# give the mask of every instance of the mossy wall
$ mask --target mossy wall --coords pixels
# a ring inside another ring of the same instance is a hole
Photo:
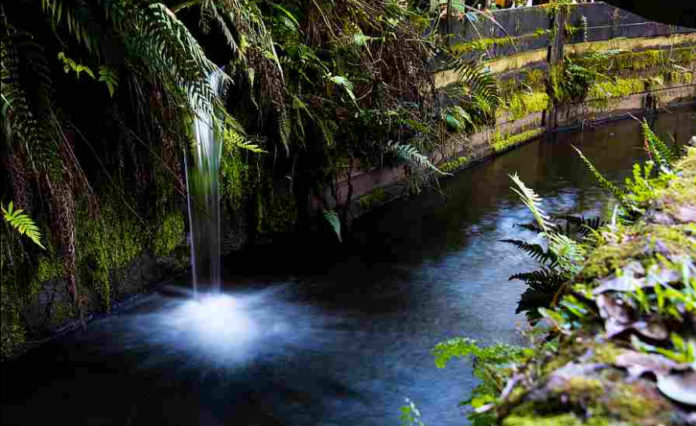
[[[130,210],[119,195],[110,195],[106,192],[99,199],[98,210],[93,210],[85,200],[76,206],[75,220],[76,226],[75,245],[76,257],[74,290],[66,276],[62,260],[53,243],[55,237],[48,228],[42,230],[47,249],[32,257],[20,243],[20,236],[6,226],[1,226],[2,240],[2,314],[2,358],[12,357],[27,347],[26,342],[42,340],[70,322],[83,320],[90,315],[109,312],[114,303],[133,293],[145,291],[153,282],[188,267],[188,250],[185,243],[185,218],[182,206],[173,206],[161,215],[153,215],[152,221],[145,221]],[[23,259],[16,256],[20,252]]]
[[[496,125],[479,129],[473,134],[462,134],[449,126],[440,149],[430,155],[442,171],[454,172],[484,158],[501,153],[542,135],[553,117],[555,126],[571,127],[630,113],[638,114],[672,106],[696,102],[696,88],[693,77],[696,69],[696,30],[659,24],[603,3],[564,5],[568,18],[562,33],[565,41],[563,66],[549,67],[546,49],[557,35],[551,25],[559,7],[545,6],[494,11],[495,22],[483,19],[473,23],[465,19],[441,26],[441,31],[452,30],[449,36],[451,52],[464,58],[483,58],[484,62],[496,79],[502,102],[495,112]],[[436,58],[431,67],[435,73],[435,84],[445,92],[458,90],[459,78],[457,72],[447,68],[447,60]],[[582,69],[588,70],[586,78],[577,78]],[[362,199],[373,200],[369,194]]]

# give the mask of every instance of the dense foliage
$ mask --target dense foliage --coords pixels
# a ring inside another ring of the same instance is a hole
[[[441,368],[451,357],[474,356],[475,373],[482,381],[466,403],[471,407],[470,420],[477,425],[500,424],[511,425],[570,424],[686,424],[689,420],[689,407],[696,405],[696,246],[696,148],[690,148],[684,159],[678,160],[677,152],[659,140],[646,124],[642,123],[645,135],[645,148],[652,160],[634,167],[633,177],[626,180],[625,188],[620,188],[608,181],[583,157],[617,203],[610,221],[565,217],[566,226],[560,226],[543,211],[541,199],[514,175],[515,190],[533,214],[535,223],[526,227],[541,233],[545,240],[545,247],[518,240],[510,240],[544,266],[541,270],[512,276],[527,283],[517,311],[525,311],[535,327],[531,331],[532,347],[526,349],[500,345],[480,347],[470,340],[455,339],[435,347],[436,364]]]
[[[340,223],[346,222],[352,194],[337,194],[336,181],[350,177],[354,170],[403,164],[415,190],[439,172],[427,155],[437,143],[436,123],[446,121],[438,108],[432,74],[426,68],[439,45],[436,17],[395,1],[215,0],[174,1],[128,0],[17,0],[0,5],[2,25],[2,201],[8,208],[2,228],[3,326],[24,329],[28,323],[16,319],[29,308],[44,311],[51,328],[95,309],[108,310],[119,289],[113,286],[133,260],[142,256],[175,257],[182,267],[184,251],[185,159],[190,163],[194,137],[192,125],[195,114],[211,112],[223,143],[221,166],[222,205],[226,215],[224,245],[229,248],[268,235],[285,233],[306,225],[312,212],[326,211],[324,225],[340,234]],[[473,64],[462,67],[462,112],[476,121],[477,105],[497,99],[488,73]],[[48,306],[33,307],[44,282],[52,281]],[[208,80],[212,72],[221,73],[224,86],[220,97]],[[16,229],[45,246],[45,250],[20,236]],[[31,329],[30,334],[41,334],[47,330]],[[54,289],[63,282],[65,292]]]

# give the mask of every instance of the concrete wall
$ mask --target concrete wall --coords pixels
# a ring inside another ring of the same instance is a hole
[[[596,105],[597,101],[591,100],[577,104],[565,105],[558,112],[559,131],[574,128],[599,124],[604,121],[616,119],[627,118],[631,115],[638,116],[655,112],[647,109],[649,96],[657,97],[659,106],[656,111],[664,111],[696,105],[696,85],[669,86],[653,91],[630,95],[609,101],[607,107]],[[528,131],[541,128],[544,113],[534,113],[517,120],[508,121],[468,136],[453,134],[444,142],[449,159],[466,156],[467,162],[458,169],[466,168],[543,136],[534,132],[529,138],[519,140],[516,144],[498,152],[493,149],[492,142],[498,135],[518,135]],[[353,172],[351,179],[353,190],[353,201],[350,208],[351,217],[356,218],[376,207],[405,195],[407,188],[405,167]],[[341,180],[336,187],[337,198],[341,204],[345,203],[348,192],[348,180]],[[437,165],[447,159],[439,151],[430,156]],[[380,193],[380,197],[370,197],[376,190]]]

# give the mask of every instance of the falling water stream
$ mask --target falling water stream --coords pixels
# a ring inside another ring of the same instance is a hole
[[[196,277],[197,283],[215,283],[223,273],[220,292],[201,292],[197,298],[184,298],[155,293],[137,298],[119,312],[90,323],[87,329],[63,336],[24,355],[17,361],[2,363],[2,424],[21,425],[65,424],[94,425],[202,425],[351,425],[370,426],[399,425],[399,410],[407,396],[418,405],[425,424],[441,426],[467,424],[459,404],[477,384],[469,361],[451,362],[444,371],[434,367],[432,346],[451,337],[464,336],[484,342],[522,342],[516,327],[525,320],[514,312],[524,285],[507,279],[511,274],[535,268],[526,255],[500,239],[532,239],[535,235],[514,225],[531,220],[528,210],[510,189],[509,173],[516,173],[544,199],[544,207],[552,213],[599,213],[606,207],[606,196],[570,145],[576,145],[612,182],[620,182],[631,173],[632,162],[644,158],[640,128],[634,120],[627,120],[583,131],[559,134],[557,140],[539,140],[464,171],[441,183],[447,198],[429,191],[375,210],[354,223],[351,235],[338,247],[268,247],[224,257],[222,272],[215,261],[219,249],[215,173],[218,163],[214,134],[204,124],[197,130],[196,163],[192,165],[192,223],[197,273],[204,272],[205,278]],[[695,133],[694,112],[658,116],[655,127],[660,136],[685,141]],[[192,277],[184,276],[171,284],[189,289]],[[209,214],[197,216],[200,207]]]
[[[194,164],[190,167],[185,162],[188,192],[187,201],[191,240],[192,285],[195,294],[201,286],[211,290],[219,290],[221,279],[220,244],[220,221],[219,180],[222,133],[212,106],[205,107],[194,104],[195,115],[193,128],[195,141],[193,153]],[[222,71],[216,70],[209,75],[208,82],[214,94],[220,94],[223,87]],[[185,159],[189,156],[185,154]]]

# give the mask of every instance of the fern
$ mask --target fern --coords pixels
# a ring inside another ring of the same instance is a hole
[[[341,233],[341,225],[340,220],[337,213],[333,210],[329,210],[323,209],[323,216],[337,237],[340,243],[342,242]]]
[[[403,162],[411,165],[418,169],[429,169],[441,175],[451,175],[451,174],[444,172],[439,169],[429,160],[427,156],[419,152],[417,148],[407,144],[392,143],[390,142],[387,147],[387,152],[394,153],[399,160]]]
[[[44,249],[46,249],[41,242],[41,234],[38,227],[30,217],[23,212],[23,209],[14,209],[13,203],[11,200],[6,209],[4,206],[0,205],[0,210],[2,211],[4,220],[11,226],[21,235],[25,235],[32,240],[35,244]]]
[[[231,147],[238,149],[246,150],[251,152],[258,153],[265,153],[267,152],[256,144],[250,141],[246,140],[243,134],[239,130],[234,127],[227,125],[224,131],[223,137],[224,143]]]
[[[557,262],[557,256],[549,250],[545,250],[541,245],[528,243],[522,240],[510,239],[505,239],[500,241],[503,242],[508,243],[517,247],[529,255],[536,261],[547,264],[551,267],[555,266]]]
[[[463,86],[467,88],[470,95],[476,104],[485,109],[486,113],[490,115],[494,112],[501,103],[501,99],[496,81],[492,74],[480,64],[474,61],[465,60],[460,57],[453,60],[449,65],[458,73],[460,81]]]
[[[357,103],[356,97],[353,92],[353,85],[346,77],[338,75],[330,76],[327,76],[328,80],[337,85],[341,86],[346,92],[357,108],[360,109]]]
[[[559,270],[571,276],[580,272],[583,261],[584,263],[586,251],[583,245],[561,233],[555,232],[548,235],[547,239],[549,243],[549,249],[556,257],[556,265]]]
[[[586,218],[583,216],[561,215],[556,217],[559,219],[566,221],[566,226],[562,231],[564,235],[571,236],[574,234],[584,237],[588,235],[592,231],[596,231],[607,223],[598,216],[594,217]]]
[[[541,198],[535,193],[533,189],[527,187],[519,178],[517,174],[509,175],[518,188],[512,188],[513,191],[519,196],[522,201],[532,213],[539,227],[543,233],[547,234],[555,229],[555,225],[551,222],[549,217],[540,206]]]
[[[534,322],[540,318],[538,308],[549,308],[554,298],[554,297],[566,280],[566,277],[562,274],[549,268],[543,268],[539,270],[512,275],[509,280],[522,280],[527,287],[521,296],[515,313],[520,313],[524,312],[530,322]]]
[[[584,155],[577,147],[573,146],[573,148],[578,154],[587,167],[592,173],[595,177],[601,186],[606,190],[612,193],[619,202],[626,207],[629,207],[630,205],[627,199],[626,193],[604,177],[595,167]]]
[[[78,79],[80,78],[80,74],[83,72],[88,75],[93,79],[95,79],[95,75],[91,69],[88,66],[78,63],[72,59],[66,56],[64,52],[58,52],[58,58],[64,63],[64,69],[65,73],[69,73],[71,71],[75,72]]]
[[[670,148],[659,138],[655,134],[649,126],[645,118],[641,123],[643,133],[646,147],[649,153],[661,171],[662,170],[668,172],[671,170],[671,165],[679,156],[678,148]]]
[[[98,81],[103,82],[107,87],[110,96],[113,97],[114,94],[119,82],[118,75],[115,70],[107,66],[103,65],[99,67],[99,76]]]
[[[447,124],[452,130],[457,131],[462,131],[470,127],[474,127],[474,122],[470,114],[466,111],[459,105],[455,105],[447,109],[445,113],[445,120]]]

